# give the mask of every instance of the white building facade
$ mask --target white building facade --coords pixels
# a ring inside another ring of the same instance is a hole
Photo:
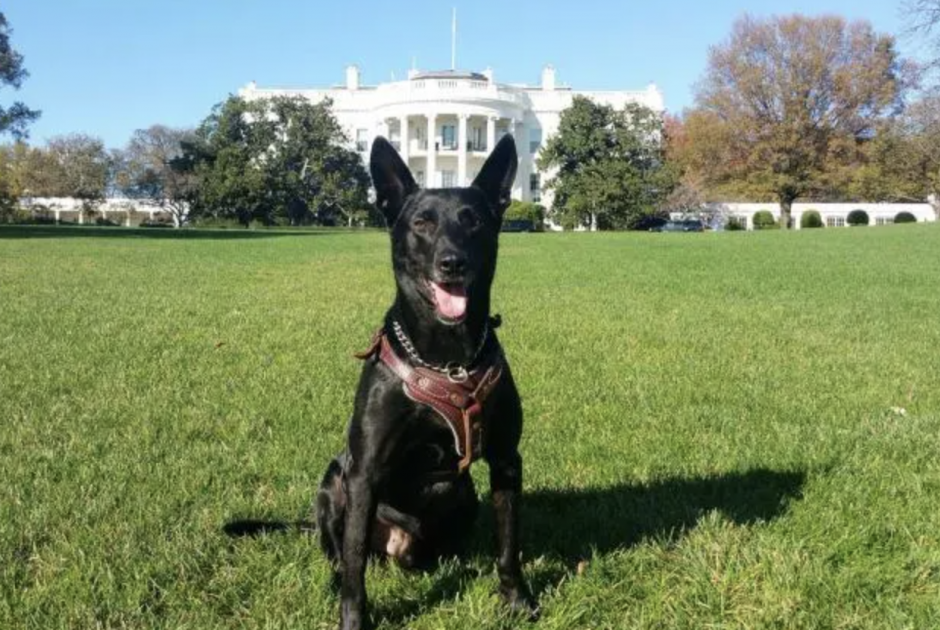
[[[791,220],[793,229],[800,229],[804,214],[810,212],[818,213],[825,227],[849,227],[848,216],[853,210],[863,210],[868,216],[870,226],[893,224],[898,214],[907,213],[913,215],[917,222],[932,222],[937,220],[937,215],[931,203],[880,203],[858,202],[845,203],[813,202],[794,202],[791,207]],[[735,219],[748,230],[754,229],[754,214],[764,211],[769,212],[777,222],[780,218],[780,206],[773,202],[762,203],[744,202],[723,202],[708,204],[706,215]]]
[[[455,71],[423,72],[411,70],[407,80],[382,83],[372,86],[362,85],[358,66],[348,66],[345,84],[329,88],[297,89],[259,88],[253,81],[237,93],[247,100],[296,95],[317,103],[327,98],[332,100],[334,114],[366,164],[373,139],[380,135],[385,136],[399,152],[420,184],[426,187],[469,186],[497,141],[508,132],[516,139],[520,160],[512,198],[551,205],[550,194],[542,191],[543,184],[552,174],[540,173],[535,163],[540,149],[558,129],[561,112],[571,104],[576,94],[619,109],[631,102],[640,103],[658,112],[664,111],[663,96],[654,84],[641,91],[575,91],[556,82],[555,70],[550,65],[543,68],[540,85],[514,85],[497,83],[491,70],[480,73]]]

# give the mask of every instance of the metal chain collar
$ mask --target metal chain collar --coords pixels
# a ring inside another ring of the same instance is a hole
[[[413,362],[420,366],[445,375],[451,382],[458,383],[466,382],[470,376],[467,367],[454,362],[450,362],[443,366],[430,363],[421,358],[414,346],[397,320],[392,320],[393,331],[397,339]],[[485,325],[481,341],[474,355],[468,365],[473,365],[479,357],[487,341],[490,327],[488,321]]]

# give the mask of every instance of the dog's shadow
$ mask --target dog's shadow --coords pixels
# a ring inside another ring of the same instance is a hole
[[[531,559],[543,556],[561,561],[570,572],[582,560],[590,558],[593,553],[604,554],[630,547],[645,539],[677,540],[694,527],[702,516],[716,510],[736,525],[750,525],[773,520],[785,513],[791,503],[801,497],[806,475],[804,471],[780,471],[758,468],[747,471],[688,478],[669,478],[645,484],[626,484],[600,488],[569,490],[546,489],[526,492],[522,500],[521,535],[524,556]],[[439,584],[420,601],[412,601],[381,613],[387,619],[403,619],[437,603],[453,598],[480,574],[466,565],[451,565],[440,572]],[[292,531],[311,531],[311,523],[255,520],[232,520],[222,529],[231,538]],[[477,531],[470,542],[469,555],[480,557],[493,556],[493,517],[491,501],[483,500]],[[532,588],[536,597],[563,577],[564,570],[550,569],[531,574]]]
[[[784,513],[792,501],[800,498],[806,474],[798,471],[777,471],[760,468],[747,471],[689,478],[670,478],[645,484],[628,484],[584,490],[539,490],[526,493],[523,498],[521,535],[526,556],[554,556],[569,562],[576,562],[596,552],[602,554],[629,547],[644,539],[676,539],[693,527],[703,515],[716,510],[735,524],[746,525],[772,520]]]

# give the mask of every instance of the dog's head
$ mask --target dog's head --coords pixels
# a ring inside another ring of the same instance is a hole
[[[375,138],[371,154],[370,167],[375,190],[377,207],[383,212],[391,233],[394,272],[399,291],[415,311],[429,313],[440,322],[449,325],[458,324],[471,315],[486,315],[489,307],[489,289],[495,273],[498,238],[503,214],[510,202],[510,195],[517,168],[517,154],[513,139],[507,135],[499,141],[470,187],[425,190],[418,187],[409,170],[392,146],[383,137]]]

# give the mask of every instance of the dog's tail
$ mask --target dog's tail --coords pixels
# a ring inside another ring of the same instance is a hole
[[[226,523],[221,530],[231,538],[256,537],[267,534],[280,533],[289,533],[293,532],[305,534],[313,533],[318,529],[315,521],[301,520],[291,522],[285,521],[250,519],[237,519]]]

